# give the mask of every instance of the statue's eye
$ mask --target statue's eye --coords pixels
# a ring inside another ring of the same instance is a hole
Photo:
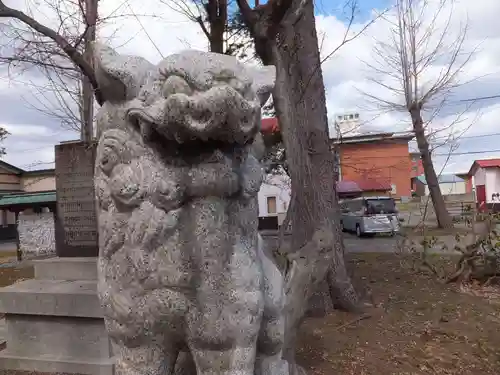
[[[168,77],[163,85],[163,97],[167,98],[171,95],[175,94],[179,94],[192,95],[193,91],[187,82],[182,78],[173,74],[172,76]]]

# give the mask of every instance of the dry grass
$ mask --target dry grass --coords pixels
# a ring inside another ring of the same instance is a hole
[[[361,320],[349,314],[338,312],[322,319],[308,319],[301,329],[301,340],[298,355],[299,362],[308,369],[311,375],[328,375],[333,373],[347,375],[407,375],[441,374],[454,375],[498,375],[500,363],[500,294],[496,287],[470,287],[464,288],[454,285],[445,285],[435,280],[431,274],[411,267],[412,263],[394,255],[364,254],[351,257],[350,264],[353,268],[355,282],[376,305],[369,308],[370,318]],[[441,258],[444,267],[452,268],[454,259]]]
[[[34,271],[32,267],[21,267],[17,268],[9,267],[0,268],[0,287],[2,287],[10,285],[17,281],[26,279],[30,279],[34,277]]]
[[[452,228],[446,229],[429,226],[424,226],[420,225],[416,227],[403,226],[401,229],[401,234],[411,237],[417,237],[426,236],[430,237],[434,236],[438,237],[443,236],[447,236],[459,234],[469,234],[473,231],[469,228],[459,226]]]

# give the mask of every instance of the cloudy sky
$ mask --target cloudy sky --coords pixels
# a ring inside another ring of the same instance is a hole
[[[437,134],[434,146],[438,146],[453,133],[454,144],[441,146],[435,149],[435,163],[446,172],[466,172],[474,160],[500,156],[500,98],[483,99],[486,97],[500,95],[500,24],[497,19],[500,12],[500,0],[455,0],[450,26],[443,43],[452,45],[466,21],[467,32],[462,59],[475,51],[459,78],[464,84],[451,92],[445,104],[430,126],[434,129],[446,129]],[[392,5],[392,0],[359,0],[360,5],[348,36],[358,33],[369,23],[369,27],[358,37],[345,45],[325,61],[322,66],[327,94],[329,116],[332,122],[337,114],[352,111],[358,112],[362,120],[358,132],[377,131],[403,131],[408,129],[408,114],[401,112],[389,111],[375,105],[365,94],[386,98],[391,94],[387,89],[373,82],[374,71],[368,67],[377,61],[372,49],[380,42],[388,41],[391,35],[390,26],[394,13],[391,9],[381,17],[376,16]],[[0,67],[0,122],[11,134],[4,143],[7,153],[3,160],[25,169],[53,168],[54,145],[63,140],[77,139],[78,133],[61,127],[61,119],[39,112],[41,93],[45,87],[44,79],[34,69],[28,72]],[[110,19],[99,29],[99,38],[109,43],[122,53],[141,55],[153,62],[158,62],[163,56],[188,48],[207,50],[207,42],[197,25],[191,22],[183,15],[157,0],[128,1],[118,0],[100,0],[100,17]],[[343,0],[316,0],[317,25],[323,57],[329,56],[340,44],[346,32],[348,16],[342,6]],[[52,26],[57,25],[55,14],[48,6],[39,5],[45,1],[54,4],[56,0],[36,1],[36,18],[41,22]],[[33,0],[7,0],[7,5],[29,11],[35,9]],[[440,60],[426,72],[423,81],[430,81],[436,74],[447,57],[443,55]],[[435,27],[438,32],[444,28],[450,8],[446,8],[438,19]],[[6,35],[0,35],[0,54],[8,54],[10,45]],[[58,106],[55,100],[48,105]],[[3,21],[3,31],[8,25]],[[428,0],[432,3],[439,0]]]

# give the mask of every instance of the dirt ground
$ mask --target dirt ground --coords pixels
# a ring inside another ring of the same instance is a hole
[[[298,362],[308,369],[310,375],[340,374],[345,375],[413,375],[428,374],[479,375],[500,374],[500,296],[497,287],[461,287],[440,283],[429,273],[408,260],[392,254],[358,254],[350,257],[349,261],[355,283],[368,302],[366,315],[357,316],[347,313],[337,312],[324,318],[307,319],[302,328],[298,356]],[[453,259],[440,257],[437,261],[442,266],[451,270]]]
[[[469,375],[496,375],[500,373],[500,296],[496,287],[461,287],[440,283],[428,272],[415,266],[411,260],[394,254],[370,254],[349,255],[349,264],[355,284],[367,302],[366,314],[358,315],[336,312],[324,318],[310,318],[302,326],[297,361],[306,368],[309,375],[426,375],[430,374]],[[8,285],[18,279],[33,277],[32,268],[13,269],[0,269],[0,286]],[[445,258],[438,256],[434,261],[451,270],[454,261],[451,256]],[[26,375],[30,372],[8,372],[8,375]]]

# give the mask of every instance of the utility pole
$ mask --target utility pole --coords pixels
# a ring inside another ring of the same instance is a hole
[[[81,110],[81,140],[87,144],[91,143],[93,139],[94,129],[93,130],[94,106],[94,95],[93,88],[86,76],[82,75],[82,87]],[[98,0],[79,0],[84,3],[85,14],[83,15],[87,29],[84,38],[84,58],[92,65],[92,51],[91,53],[92,43],[96,38],[96,26],[98,15]]]

